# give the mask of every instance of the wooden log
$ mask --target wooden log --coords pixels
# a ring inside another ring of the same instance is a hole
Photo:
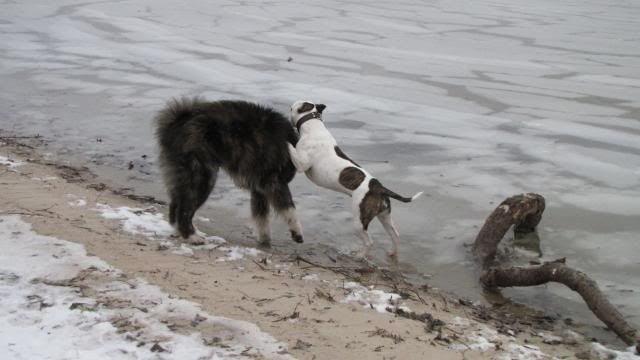
[[[492,267],[492,263],[496,255],[499,243],[513,224],[516,234],[522,234],[534,231],[539,223],[545,208],[545,201],[542,196],[533,193],[511,196],[502,202],[490,215],[479,232],[473,246],[473,251],[482,268],[480,280],[486,288],[542,285],[551,282],[561,283],[579,293],[591,311],[625,342],[630,345],[636,344],[636,351],[640,352],[640,333],[627,322],[619,311],[611,304],[598,287],[597,283],[586,274],[565,265],[565,259],[547,262],[540,266],[499,268]]]
[[[637,343],[637,330],[630,326],[619,311],[612,305],[598,287],[597,283],[586,274],[565,265],[564,259],[548,262],[540,266],[530,267],[490,268],[483,271],[480,280],[484,286],[489,287],[535,286],[553,282],[561,283],[580,294],[591,311],[626,343],[630,345]]]
[[[528,193],[510,197],[505,200],[490,214],[477,236],[473,246],[473,251],[475,255],[480,261],[481,266],[484,268],[494,259],[500,242],[511,226],[515,224],[515,230],[520,234],[534,231],[540,221],[545,208],[545,199],[540,195],[533,193]]]

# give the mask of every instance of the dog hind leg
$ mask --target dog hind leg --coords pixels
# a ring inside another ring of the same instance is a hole
[[[189,238],[196,232],[192,222],[193,217],[198,208],[202,206],[208,197],[214,186],[217,178],[218,167],[208,166],[199,158],[194,154],[186,154],[184,160],[185,167],[175,173],[178,178],[174,180],[175,186],[172,192],[169,219],[177,223],[178,232],[183,238],[188,239],[190,243],[199,244],[203,241]]]
[[[353,198],[353,204],[354,224],[356,235],[362,240],[364,244],[364,248],[361,253],[361,257],[365,258],[369,258],[369,253],[373,243],[368,233],[368,226],[375,216],[375,213],[371,209],[366,206],[361,206],[363,205],[359,199],[355,195]]]
[[[219,167],[217,166],[209,166],[202,169],[199,169],[199,173],[196,178],[193,185],[195,186],[195,210],[199,209],[207,200],[212,191],[216,184]]]
[[[176,216],[176,213],[177,209],[176,196],[175,194],[171,194],[170,196],[169,217],[169,224],[175,227],[177,214]]]
[[[387,255],[391,257],[397,256],[398,252],[399,234],[395,226],[391,217],[391,213],[390,208],[386,210],[377,215],[378,220],[380,221],[384,228],[387,233],[388,233],[392,240],[393,247],[391,251],[387,252]]]
[[[258,240],[261,245],[269,245],[271,241],[271,233],[269,215],[269,202],[266,195],[256,190],[251,190],[251,207],[252,215],[258,234]]]
[[[219,167],[217,166],[206,166],[199,170],[199,174],[194,182],[195,189],[195,206],[191,218],[195,213],[208,199],[216,183]],[[204,244],[203,238],[207,235],[200,231],[194,226],[195,235],[199,236],[195,239],[193,234],[189,242],[194,245],[199,245]]]
[[[192,224],[192,218],[194,213],[192,195],[187,193],[191,190],[187,190],[187,191],[180,193],[174,201],[175,207],[176,223],[178,232],[182,238],[187,239],[196,232]]]
[[[363,249],[358,256],[367,259],[373,244],[372,240],[370,238],[366,228],[363,225],[359,219],[354,219],[354,225],[356,234],[363,242]]]
[[[268,193],[269,200],[279,215],[283,216],[288,226],[293,240],[298,243],[303,243],[303,235],[301,223],[298,219],[297,214],[290,190],[287,184],[280,183],[273,187]]]

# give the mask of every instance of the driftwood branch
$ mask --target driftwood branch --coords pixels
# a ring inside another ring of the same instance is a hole
[[[534,286],[552,282],[558,282],[579,293],[593,313],[613,331],[626,343],[630,345],[639,343],[639,334],[637,330],[630,326],[623,316],[607,299],[598,287],[597,283],[586,274],[565,265],[565,259],[547,262],[540,266],[499,268],[492,266],[500,242],[509,229],[513,224],[516,235],[535,231],[545,208],[545,201],[543,197],[537,194],[530,193],[511,197],[502,202],[486,220],[474,243],[473,251],[482,268],[480,279],[481,283],[487,288],[522,286]]]
[[[513,196],[503,201],[490,215],[479,232],[473,246],[473,252],[479,260],[483,269],[487,267],[493,260],[497,252],[498,245],[511,226],[515,225],[514,231],[519,234],[533,232],[540,221],[545,208],[545,199],[540,195],[532,193]]]

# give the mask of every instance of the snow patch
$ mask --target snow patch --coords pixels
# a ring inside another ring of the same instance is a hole
[[[350,291],[342,301],[343,303],[352,302],[356,302],[361,304],[365,307],[373,309],[381,313],[388,313],[387,308],[398,308],[408,312],[412,311],[408,307],[400,305],[401,297],[399,294],[391,293],[376,289],[366,287],[355,282],[346,282],[338,286]]]
[[[316,274],[310,274],[303,276],[301,279],[305,281],[318,281],[319,279],[318,275]]]
[[[67,202],[68,205],[72,207],[82,207],[86,206],[87,203],[86,200],[82,199],[78,199],[76,200]]]
[[[226,252],[225,256],[217,259],[217,261],[234,261],[243,259],[247,256],[256,257],[263,253],[263,252],[254,248],[241,247],[237,246],[233,246],[229,247],[221,247],[217,249]]]
[[[634,347],[630,347],[625,351],[618,351],[610,349],[601,344],[593,342],[592,347],[601,360],[607,360],[613,359],[618,360],[640,360],[640,356],[635,354]]]
[[[23,165],[24,163],[21,161],[15,160],[2,156],[0,156],[0,165],[4,165],[8,167],[9,171],[16,171],[15,168]]]
[[[45,182],[50,181],[57,180],[58,178],[54,176],[47,176],[43,177],[33,177],[30,179],[37,181],[41,181]]]
[[[123,278],[120,272],[98,258],[87,256],[83,245],[33,233],[30,224],[22,221],[19,216],[2,216],[0,221],[0,279],[0,337],[6,345],[4,357],[18,359],[64,359],[73,358],[96,359],[211,359],[234,358],[245,355],[276,359],[292,359],[286,352],[286,347],[251,323],[205,314],[197,304],[184,300],[172,298],[157,287],[147,284],[144,280]],[[91,297],[84,296],[70,279],[81,279],[82,285],[92,287]],[[207,332],[206,337],[194,328],[199,324],[205,324],[204,329],[216,329],[214,333]],[[161,354],[152,350],[156,344],[165,350]],[[182,325],[181,331],[174,331],[169,324]],[[58,286],[54,281],[66,281],[72,285]]]
[[[454,318],[451,324],[461,329],[465,329],[463,338],[464,344],[452,344],[450,348],[458,350],[475,350],[483,352],[492,351],[497,351],[495,359],[506,360],[538,360],[549,359],[549,356],[541,351],[538,347],[531,345],[521,345],[516,343],[515,337],[500,334],[494,329],[490,328],[485,325],[481,325],[476,329],[468,329],[472,324],[466,319],[458,318]],[[499,348],[495,344],[502,344]]]
[[[174,232],[173,228],[169,223],[165,221],[161,213],[154,213],[155,209],[154,207],[143,209],[139,208],[121,207],[114,208],[105,204],[97,204],[95,210],[100,212],[102,216],[108,219],[115,219],[120,220],[123,229],[129,233],[142,235],[151,240],[161,240],[160,246],[166,249],[171,249],[174,254],[185,256],[193,256],[194,252],[193,248],[185,244],[176,244],[168,239]],[[202,237],[206,244],[201,246],[196,246],[196,249],[216,249],[225,252],[224,256],[217,259],[217,261],[233,261],[240,260],[248,256],[252,257],[256,257],[263,253],[263,252],[254,248],[235,246],[220,246],[227,242],[224,238],[217,236],[208,236],[202,232],[196,233]]]
[[[194,253],[193,249],[192,249],[185,244],[180,244],[180,246],[176,248],[176,249],[171,252],[174,254],[184,256],[192,256],[195,254]]]
[[[167,238],[174,233],[173,227],[165,221],[161,213],[152,213],[148,211],[152,208],[143,209],[139,208],[121,207],[113,208],[106,204],[97,203],[94,210],[99,211],[104,218],[120,220],[122,226],[125,231],[134,234],[139,234],[153,240],[160,238]]]

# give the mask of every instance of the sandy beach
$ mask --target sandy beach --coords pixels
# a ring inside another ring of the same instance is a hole
[[[590,343],[574,328],[532,313],[515,316],[497,308],[491,309],[429,287],[408,285],[397,275],[348,258],[329,259],[322,263],[310,261],[300,254],[233,246],[217,235],[208,234],[206,246],[187,246],[170,237],[171,229],[164,219],[165,207],[151,200],[119,195],[84,168],[48,162],[32,149],[13,141],[3,143],[0,152],[0,224],[3,254],[0,270],[0,285],[3,295],[0,322],[6,324],[0,335],[5,359],[33,359],[72,351],[79,355],[100,354],[100,358],[201,359],[239,357],[257,358],[340,359],[355,357],[373,359],[533,359],[570,358],[595,359],[614,354],[597,343]],[[95,338],[85,339],[67,333],[82,324],[83,334],[99,331]],[[40,339],[46,330],[42,346],[26,346],[24,338]],[[74,295],[55,295],[59,288]],[[63,340],[51,342],[57,336]]]

